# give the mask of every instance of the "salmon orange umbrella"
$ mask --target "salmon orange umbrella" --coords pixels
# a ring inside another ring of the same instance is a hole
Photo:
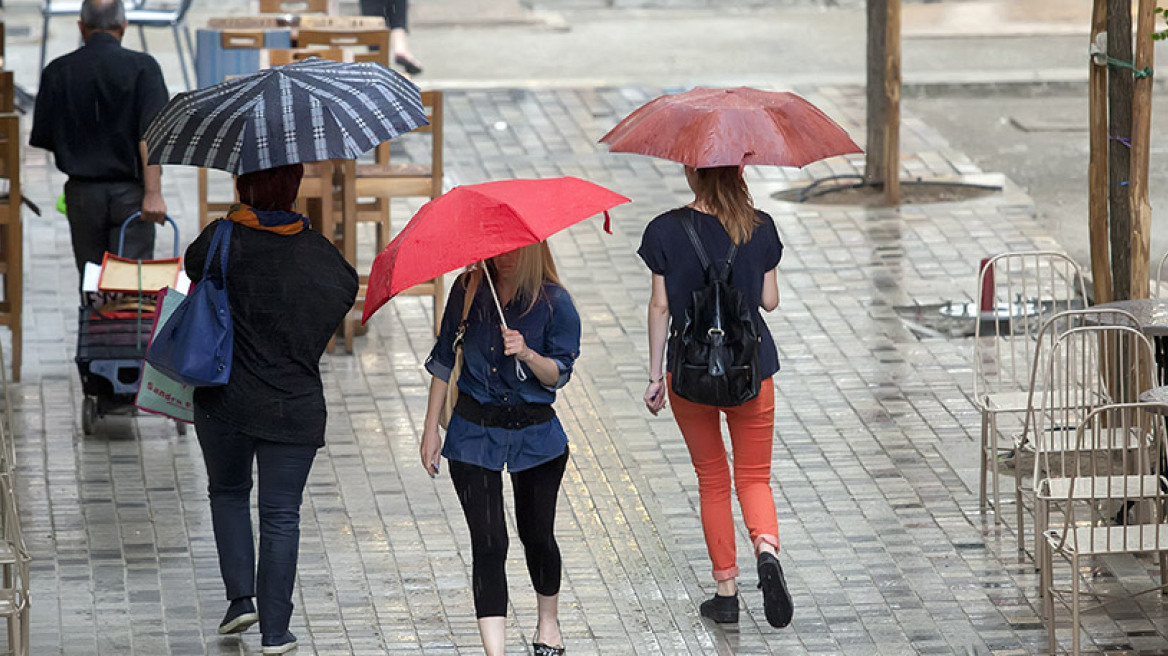
[[[517,179],[456,187],[425,205],[374,260],[368,283],[363,322],[395,295],[413,286],[469,265],[546,239],[557,232],[587,218],[604,213],[608,230],[607,209],[628,202],[628,198],[593,183],[572,177],[550,179]]]
[[[661,96],[638,108],[600,139],[613,152],[637,153],[676,161],[695,168],[753,165],[800,167],[833,156],[862,152],[844,129],[814,105],[794,93],[764,91],[747,87],[718,89],[700,87],[681,93]]]

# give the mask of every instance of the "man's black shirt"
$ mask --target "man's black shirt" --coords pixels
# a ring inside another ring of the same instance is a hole
[[[30,145],[52,151],[58,168],[74,180],[118,182],[141,181],[142,177],[139,143],[151,121],[169,99],[160,66],[150,55],[122,48],[117,39],[109,33],[97,32],[92,35],[83,47],[50,63],[43,71],[35,108]]]

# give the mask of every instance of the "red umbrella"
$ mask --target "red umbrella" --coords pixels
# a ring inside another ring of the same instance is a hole
[[[695,168],[752,165],[771,165],[800,167],[828,157],[862,151],[841,127],[815,106],[793,93],[763,91],[746,87],[715,89],[699,87],[686,92],[658,97],[634,111],[599,140],[615,152],[638,153],[680,162]]]
[[[607,210],[630,199],[598,185],[573,177],[509,180],[457,187],[424,205],[405,227],[375,259],[368,281],[363,322],[395,295],[415,285],[476,262],[545,240],[553,234],[584,219],[603,212],[606,218],[605,229],[609,231]]]

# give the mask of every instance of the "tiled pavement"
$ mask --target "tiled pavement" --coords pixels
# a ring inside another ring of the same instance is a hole
[[[976,510],[976,415],[965,395],[971,377],[968,341],[916,338],[896,309],[971,297],[977,259],[1000,250],[1056,246],[1035,226],[1029,201],[1011,192],[970,202],[885,209],[790,205],[771,200],[771,192],[802,179],[855,171],[858,159],[813,165],[804,171],[748,170],[757,204],[774,215],[787,248],[780,270],[782,307],[767,317],[780,349],[774,479],[785,565],[798,607],[792,628],[778,632],[765,625],[748,552],[740,555],[746,612],[739,627],[718,628],[699,619],[696,604],[713,590],[698,519],[696,482],[683,443],[668,413],[654,419],[641,408],[648,276],[634,254],[640,231],[657,212],[688,200],[677,165],[601,151],[594,142],[614,122],[660,89],[620,89],[449,92],[446,154],[449,185],[516,176],[577,175],[611,187],[635,200],[614,212],[611,237],[591,220],[552,239],[561,271],[582,313],[585,337],[577,373],[558,404],[574,446],[557,521],[565,561],[562,624],[572,654],[791,654],[1042,653],[1045,643],[1030,560],[1017,556],[1010,531],[994,529]],[[82,436],[78,416],[81,392],[74,369],[74,284],[65,219],[50,211],[45,218],[26,217],[29,253],[25,381],[17,387],[20,502],[27,539],[34,554],[33,654],[258,654],[258,637],[219,638],[214,630],[223,608],[197,441],[157,418],[113,418],[93,437]],[[416,447],[428,380],[421,364],[432,342],[428,302],[406,297],[382,309],[353,355],[327,355],[323,364],[330,407],[328,442],[312,472],[304,507],[301,565],[293,628],[302,638],[301,654],[460,654],[480,651],[469,591],[470,558],[463,519],[446,476],[430,481],[418,463]],[[1157,599],[1089,620],[1095,645],[1164,649],[1168,632]],[[979,172],[926,126],[908,117],[905,124],[906,175],[947,176]],[[517,540],[509,564],[514,599],[508,653],[521,654],[534,628],[534,606]],[[861,136],[862,102],[856,90],[821,88],[800,91]],[[165,175],[167,196],[188,240],[194,236],[192,173],[174,168]],[[48,208],[63,182],[37,150],[26,157],[26,193]],[[1153,563],[1122,560],[1100,564],[1093,573],[1143,583]],[[405,140],[405,153],[420,158],[422,143]]]

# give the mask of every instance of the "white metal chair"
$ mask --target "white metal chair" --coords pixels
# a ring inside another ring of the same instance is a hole
[[[1097,325],[1072,328],[1059,336],[1052,347],[1044,369],[1036,379],[1042,390],[1031,405],[1033,412],[1028,413],[1025,438],[1033,445],[1035,452],[1031,479],[1035,498],[1033,513],[1037,567],[1042,565],[1041,535],[1047,528],[1051,499],[1061,494],[1066,479],[1076,476],[1073,461],[1080,456],[1073,431],[1091,411],[1105,405],[1137,402],[1140,393],[1154,386],[1156,367],[1151,343],[1143,333],[1133,327]],[[1021,493],[1024,483],[1020,476],[1017,489],[1017,535],[1019,551],[1025,547]],[[1133,448],[1133,443],[1110,442],[1110,451]],[[1092,442],[1092,450],[1099,455],[1109,450]]]
[[[12,479],[11,471],[0,472],[0,617],[5,617],[7,621],[8,652],[14,655],[29,656],[29,609],[30,605],[29,582],[31,556],[24,542]]]
[[[1049,479],[1042,484],[1043,503],[1059,502],[1064,508],[1063,520],[1057,528],[1045,529],[1042,535],[1041,582],[1050,653],[1057,653],[1055,601],[1070,607],[1072,618],[1072,654],[1079,655],[1081,646],[1080,625],[1082,581],[1081,559],[1122,554],[1158,554],[1160,563],[1160,585],[1136,594],[1168,589],[1168,518],[1164,510],[1168,499],[1168,481],[1163,470],[1163,456],[1165,433],[1164,413],[1168,412],[1168,406],[1149,403],[1105,405],[1088,413],[1070,436],[1075,446],[1071,459],[1063,463],[1067,476]],[[1053,584],[1054,555],[1070,560],[1070,589],[1056,589]],[[1091,590],[1090,595],[1101,599],[1122,596],[1101,590]]]
[[[170,28],[174,35],[176,50],[185,85],[188,91],[191,87],[187,63],[189,56],[190,66],[194,66],[195,52],[192,43],[189,27],[186,23],[186,17],[194,0],[180,0],[178,5],[171,9],[146,9],[140,3],[125,11],[128,25],[138,27],[143,51],[147,51],[145,28]],[[183,39],[180,39],[180,30],[185,41],[187,57],[183,54]]]
[[[81,2],[75,1],[63,2],[59,0],[45,0],[41,7],[42,21],[42,37],[40,51],[40,70],[43,70],[46,62],[50,22],[53,18],[62,17],[71,17],[75,19],[80,17]]]
[[[1140,325],[1137,318],[1124,310],[1092,308],[1069,310],[1052,316],[1037,335],[1022,431],[1014,440],[1016,456],[1025,451],[1035,451],[1043,442],[1034,440],[1034,433],[1043,433],[1056,423],[1056,413],[1087,410],[1100,404],[1100,397],[1105,402],[1109,399],[1111,390],[1095,393],[1101,386],[1093,379],[1085,381],[1072,381],[1055,370],[1057,365],[1070,359],[1072,351],[1083,348],[1082,339],[1062,341],[1058,361],[1050,360],[1053,348],[1062,336],[1077,328],[1095,328],[1125,327],[1131,330],[1120,334],[1129,341],[1143,342],[1149,340],[1133,336],[1131,332],[1139,333]],[[1019,551],[1024,550],[1024,505],[1023,492],[1028,491],[1024,477],[1024,468],[1020,467],[1015,457],[1015,487],[1016,537]],[[1066,389],[1055,389],[1060,383],[1071,385]],[[1034,471],[1038,472],[1039,458],[1036,454]],[[1059,408],[1062,403],[1069,404],[1069,408]],[[1039,480],[1031,476],[1030,482]],[[1083,357],[1094,354],[1083,353]]]
[[[82,2],[74,0],[45,0],[41,6],[42,24],[42,35],[40,51],[40,70],[44,69],[46,62],[50,23],[53,18],[69,17],[75,20],[79,18]],[[127,12],[131,9],[141,9],[146,0],[133,0],[127,3]]]
[[[1154,279],[1150,281],[1149,289],[1151,298],[1159,298],[1162,296],[1161,285],[1168,284],[1164,280],[1164,276],[1168,268],[1168,252],[1166,252],[1160,259],[1156,271],[1156,275]]]
[[[1000,514],[999,416],[1004,414],[1022,418],[1027,410],[1032,371],[1041,329],[1053,315],[1078,307],[1087,296],[1081,270],[1076,262],[1064,253],[1047,251],[1003,253],[990,259],[979,273],[977,298],[990,300],[990,317],[980,316],[975,323],[973,401],[981,416],[979,506],[984,513],[988,506],[987,488],[992,478],[992,498],[996,521]]]

